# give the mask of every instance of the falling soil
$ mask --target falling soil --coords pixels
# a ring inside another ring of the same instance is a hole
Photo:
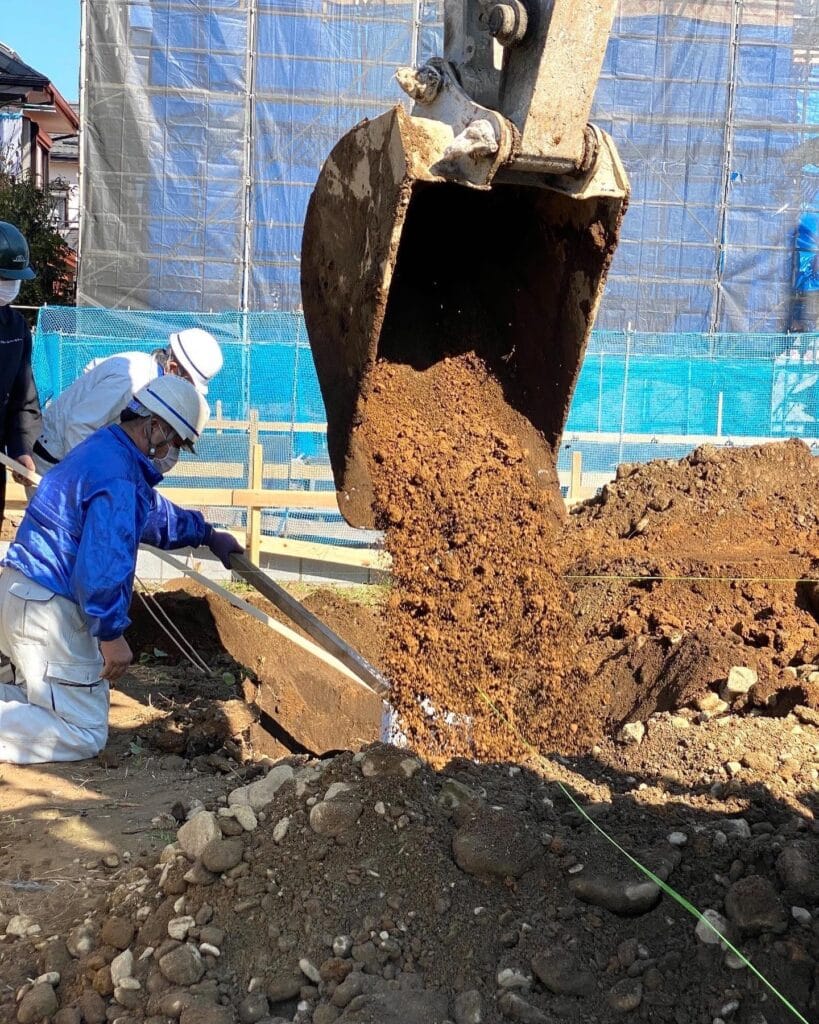
[[[357,444],[369,453],[378,513],[393,560],[394,591],[388,604],[386,669],[393,682],[393,699],[403,730],[428,756],[463,754],[484,759],[516,757],[523,752],[520,736],[540,749],[567,753],[587,749],[629,721],[681,707],[722,687],[732,666],[748,667],[757,673],[758,685],[736,704],[782,714],[797,705],[818,706],[819,589],[806,581],[819,576],[813,555],[817,521],[814,511],[819,465],[799,441],[738,450],[699,449],[683,461],[621,467],[618,478],[565,522],[554,488],[541,489],[528,459],[526,425],[508,405],[502,386],[474,354],[441,360],[424,370],[382,361],[373,370],[366,417],[357,429]]]
[[[393,563],[394,591],[388,603],[386,669],[393,683],[392,700],[405,733],[428,754],[460,753],[487,759],[505,757],[524,748],[496,721],[489,700],[534,742],[551,747],[589,742],[597,730],[598,706],[588,681],[572,664],[572,598],[552,555],[562,524],[562,513],[552,489],[540,489],[531,471],[522,439],[532,429],[507,403],[501,385],[475,355],[441,360],[422,372],[405,365],[381,363],[373,371],[366,418],[359,428],[358,444],[371,452],[375,493]]]

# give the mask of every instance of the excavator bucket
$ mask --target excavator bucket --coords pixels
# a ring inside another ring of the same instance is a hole
[[[370,373],[377,359],[391,360],[422,368],[446,356],[471,351],[480,355],[501,382],[509,402],[531,425],[524,442],[542,486],[557,490],[556,457],[569,406],[617,240],[628,197],[628,181],[611,140],[597,128],[595,165],[589,171],[558,176],[515,170],[513,161],[496,169],[489,186],[447,176],[446,151],[452,140],[434,120],[411,116],[400,107],[358,125],[338,142],[323,167],[310,202],[305,223],[301,267],[303,306],[307,329],[327,413],[329,451],[341,510],[350,525],[376,527],[368,452],[362,451],[355,427],[367,417]]]

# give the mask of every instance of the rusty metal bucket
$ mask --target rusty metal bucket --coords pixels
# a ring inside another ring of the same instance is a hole
[[[366,415],[368,376],[377,359],[388,359],[423,367],[447,355],[474,349],[500,379],[511,405],[529,420],[535,441],[533,454],[543,486],[557,488],[556,456],[575,384],[616,245],[630,187],[612,141],[596,128],[599,155],[594,168],[586,174],[558,177],[500,167],[488,188],[453,182],[435,171],[453,136],[438,122],[412,117],[398,107],[377,118],[361,123],[340,140],[325,163],[309,203],[302,246],[301,275],[304,315],[327,413],[329,451],[341,510],[349,523],[363,528],[376,526],[368,453],[362,450],[354,428]]]

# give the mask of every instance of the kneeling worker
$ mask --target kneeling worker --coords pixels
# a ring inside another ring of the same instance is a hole
[[[199,512],[181,509],[154,491],[167,467],[174,463],[180,447],[192,450],[209,416],[208,405],[191,383],[167,374],[142,388],[121,415],[119,424],[100,429],[66,456],[42,481],[8,550],[0,577],[0,649],[15,665],[16,683],[0,685],[0,761],[23,763],[79,760],[96,755],[105,746],[108,732],[109,682],[119,679],[133,659],[125,636],[140,540],[164,549],[206,545],[228,567],[231,554],[243,550],[233,536],[206,523]]]

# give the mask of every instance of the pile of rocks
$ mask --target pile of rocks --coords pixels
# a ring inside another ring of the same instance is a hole
[[[630,1018],[677,1024],[775,1024],[784,1019],[776,1003],[725,943],[735,942],[809,1018],[819,1007],[819,839],[797,815],[750,801],[743,816],[677,803],[639,807],[611,782],[587,789],[587,814],[632,850],[655,877],[634,870],[569,801],[558,784],[521,768],[456,761],[439,773],[406,751],[380,745],[321,761],[290,759],[204,808],[197,803],[153,868],[123,866],[104,918],[78,922],[67,936],[44,939],[31,919],[6,922],[7,941],[28,945],[40,973],[17,991],[4,1019],[59,1024],[334,1024],[479,1024],[507,1022],[606,1024]],[[695,922],[661,890],[658,880],[669,880],[706,910],[710,925]]]

